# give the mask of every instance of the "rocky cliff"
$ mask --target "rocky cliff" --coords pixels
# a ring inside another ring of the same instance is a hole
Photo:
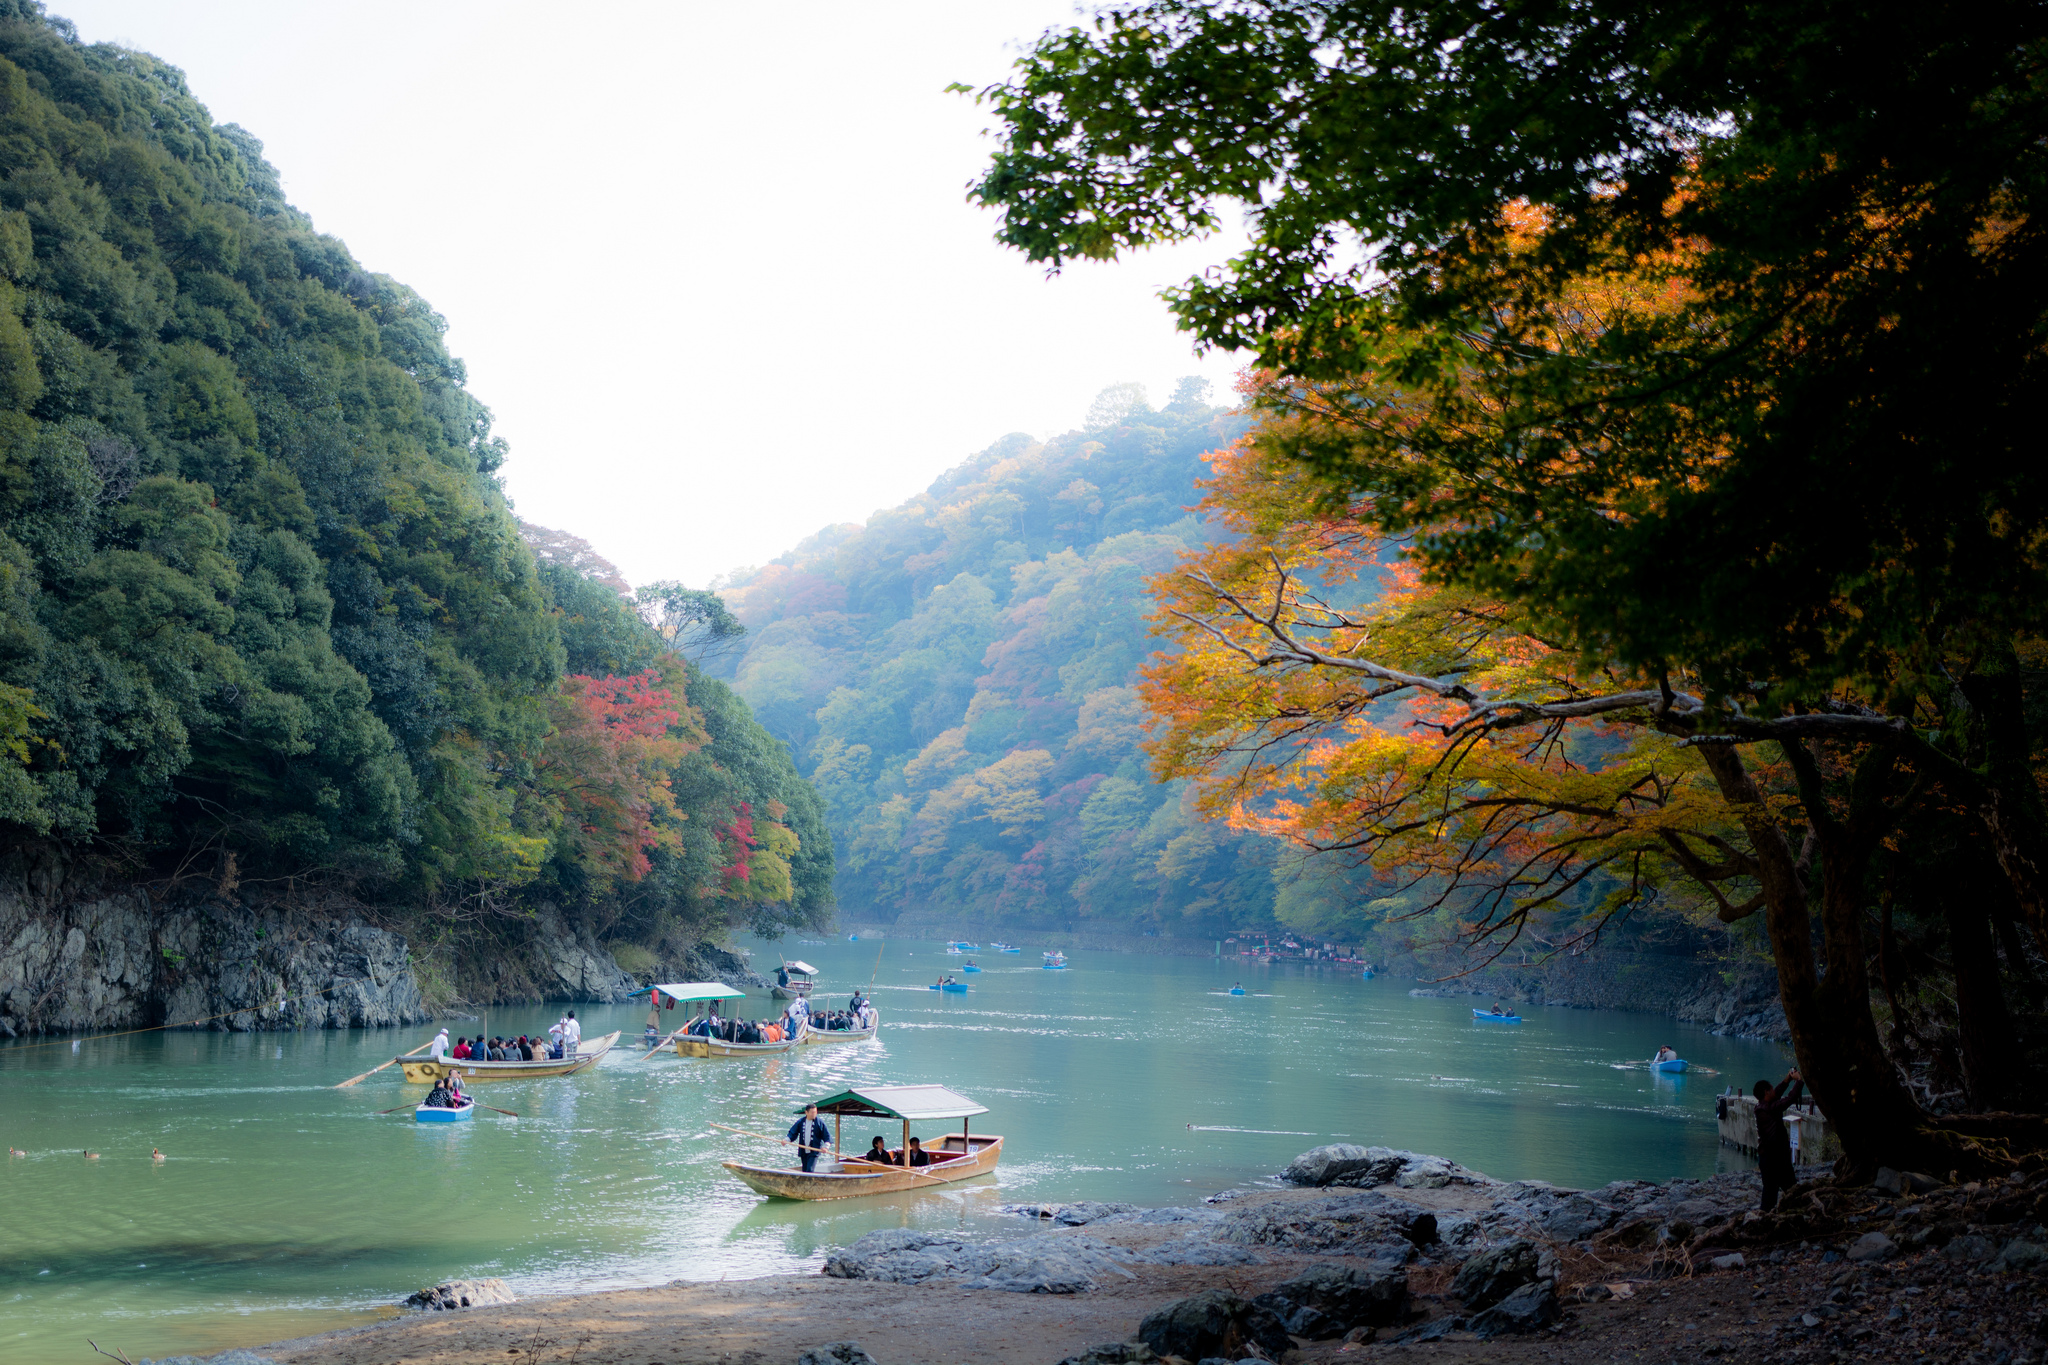
[[[428,1015],[403,937],[332,907],[260,908],[231,897],[158,898],[137,887],[102,896],[49,903],[12,888],[0,890],[0,1035],[187,1024],[229,1030],[366,1027],[418,1023]]]
[[[482,949],[454,948],[432,977],[449,983],[430,1001],[404,934],[373,922],[371,907],[338,895],[284,903],[206,890],[165,896],[133,885],[92,894],[63,895],[26,879],[0,887],[0,1036],[184,1025],[230,1031],[394,1026],[424,1021],[437,1005],[528,1001],[617,1002],[640,985],[586,929],[573,929],[553,910],[520,925],[519,938]],[[706,942],[658,958],[650,975],[665,980],[720,980],[736,987],[765,988],[766,982],[731,953]]]

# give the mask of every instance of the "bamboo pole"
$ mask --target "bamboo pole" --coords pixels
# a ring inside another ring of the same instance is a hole
[[[338,1084],[332,1088],[349,1088],[361,1082],[369,1076],[398,1063],[402,1058],[415,1056],[432,1046],[432,1039],[428,1042],[404,1054],[399,1058],[391,1060]]]

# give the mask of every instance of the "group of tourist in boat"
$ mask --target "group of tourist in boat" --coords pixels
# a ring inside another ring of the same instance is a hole
[[[572,1010],[548,1029],[546,1039],[524,1035],[513,1038],[478,1035],[474,1040],[459,1036],[451,1047],[446,1027],[441,1030],[428,1049],[434,1061],[529,1062],[540,1060],[559,1060],[575,1055],[581,1043],[581,1028]]]
[[[460,1108],[471,1102],[462,1090],[460,1074],[452,1071],[447,1076],[437,1078],[423,1104],[433,1108]]]

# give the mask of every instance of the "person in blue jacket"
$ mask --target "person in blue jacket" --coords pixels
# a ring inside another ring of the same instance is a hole
[[[819,1117],[816,1105],[806,1106],[803,1117],[796,1122],[788,1132],[788,1140],[799,1145],[799,1156],[804,1173],[813,1173],[818,1154],[830,1141],[830,1130]]]

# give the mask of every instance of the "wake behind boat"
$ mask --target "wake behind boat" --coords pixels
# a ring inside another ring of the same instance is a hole
[[[937,1186],[995,1173],[1004,1139],[995,1135],[969,1136],[969,1119],[988,1110],[971,1100],[936,1084],[909,1086],[867,1086],[846,1090],[815,1101],[820,1114],[833,1116],[833,1149],[820,1154],[814,1171],[729,1161],[722,1165],[753,1190],[771,1197],[805,1200],[830,1200]],[[842,1147],[843,1123],[848,1116],[901,1120],[901,1145],[886,1152],[887,1161],[845,1157]],[[960,1119],[961,1131],[923,1148],[928,1165],[905,1165],[906,1155],[911,1153],[911,1123]]]

